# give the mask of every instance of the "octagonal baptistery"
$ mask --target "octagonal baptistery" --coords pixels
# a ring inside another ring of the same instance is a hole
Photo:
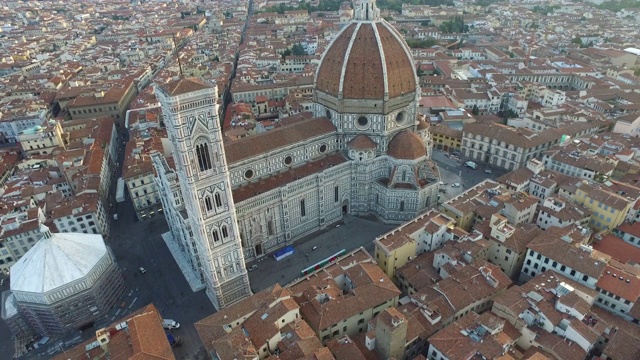
[[[57,336],[91,325],[94,321],[107,314],[120,298],[126,287],[122,274],[111,251],[105,244],[101,235],[78,233],[51,233],[47,227],[41,226],[42,237],[11,269],[11,289],[15,308],[34,333],[44,336]]]
[[[314,93],[314,109],[317,116],[330,118],[343,138],[341,143],[345,144],[360,134],[366,134],[378,144],[377,154],[385,153],[388,143],[395,133],[405,129],[415,130],[417,106],[420,94],[415,68],[410,49],[399,32],[391,25],[381,18],[374,0],[364,0],[356,3],[354,20],[342,29],[323,55],[316,77]]]

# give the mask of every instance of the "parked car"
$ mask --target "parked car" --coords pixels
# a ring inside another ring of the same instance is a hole
[[[488,169],[485,169],[484,172],[488,174],[492,174],[492,170]]]
[[[163,319],[162,324],[164,329],[176,329],[180,328],[180,324],[174,320],[172,319]]]
[[[464,163],[464,165],[472,169],[476,169],[477,168],[477,164],[475,162],[471,161],[468,161]]]
[[[167,339],[171,347],[178,347],[182,345],[180,337],[174,335],[170,333],[167,334]]]
[[[451,186],[455,188],[456,188],[460,187],[460,183],[453,183]]]
[[[145,268],[144,267],[140,267],[139,270],[142,274],[146,273],[147,272]]]
[[[316,250],[318,247],[319,246],[314,246],[313,245],[312,250]]]
[[[251,265],[248,269],[249,272],[250,270],[250,272],[258,268],[258,265],[256,264]]]

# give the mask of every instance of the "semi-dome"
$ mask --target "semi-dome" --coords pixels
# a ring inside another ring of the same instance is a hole
[[[45,293],[85,277],[106,253],[107,249],[101,235],[78,233],[51,233],[45,230],[43,238],[36,243],[26,254],[11,267],[11,291],[17,291],[39,293]]]
[[[391,25],[379,17],[379,11],[375,6],[375,1],[365,0],[356,4],[356,16],[354,21],[343,29],[325,52],[316,75],[316,91],[341,100],[356,99],[380,100],[387,101],[393,98],[415,94],[416,88],[416,74],[410,50],[403,38]]]
[[[408,160],[413,160],[418,159],[426,155],[426,148],[421,138],[416,134],[407,130],[405,130],[398,133],[390,142],[387,152],[388,155],[397,159]]]
[[[377,145],[372,139],[365,135],[362,134],[357,136],[353,139],[347,144],[349,148],[357,150],[367,150],[374,149],[378,146]]]
[[[417,128],[418,131],[423,130],[428,130],[430,127],[429,123],[427,122],[423,119],[419,119],[418,123]]]

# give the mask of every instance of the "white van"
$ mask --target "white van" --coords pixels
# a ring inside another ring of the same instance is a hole
[[[466,163],[465,161],[465,166],[466,166],[472,169],[476,169],[477,168],[477,164],[475,162],[471,161],[467,161]]]
[[[163,319],[163,320],[162,324],[164,329],[178,329],[180,326],[180,324],[175,321],[171,319]]]

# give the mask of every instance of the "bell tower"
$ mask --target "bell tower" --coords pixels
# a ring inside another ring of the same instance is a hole
[[[220,309],[240,300],[251,294],[231,191],[229,176],[218,115],[217,96],[217,87],[205,83],[199,80],[182,78],[157,87],[156,94],[161,106],[169,137],[173,145],[175,165],[185,206],[187,220],[193,230],[191,236],[197,250],[194,263],[198,265],[201,279],[205,285],[207,294],[216,309]]]

